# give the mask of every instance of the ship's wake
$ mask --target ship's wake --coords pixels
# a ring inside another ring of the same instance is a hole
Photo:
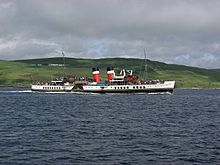
[[[31,93],[33,91],[29,90],[2,90],[4,91],[0,91],[0,93]]]

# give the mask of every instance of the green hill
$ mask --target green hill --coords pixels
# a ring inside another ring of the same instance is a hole
[[[144,59],[127,59],[123,58],[89,59],[83,59],[65,58],[67,68],[66,66],[65,72],[62,66],[49,66],[49,64],[55,65],[59,64],[63,65],[63,58],[48,58],[44,59],[33,59],[29,60],[9,61],[0,61],[0,85],[30,85],[34,81],[48,81],[57,77],[66,75],[77,76],[92,77],[91,68],[98,66],[100,69],[102,79],[106,79],[106,66],[113,66],[118,73],[122,69],[132,69],[135,75],[136,74],[142,79],[144,72]],[[176,87],[187,88],[220,88],[220,78],[219,69],[214,70],[192,67],[185,66],[181,65],[167,64],[159,62],[147,60],[148,79],[176,80]]]

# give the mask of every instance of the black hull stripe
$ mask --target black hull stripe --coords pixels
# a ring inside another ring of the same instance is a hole
[[[154,89],[148,90],[144,89],[146,90],[101,90],[95,91],[91,90],[83,91],[81,92],[96,93],[155,93],[166,92],[173,93],[173,89]]]

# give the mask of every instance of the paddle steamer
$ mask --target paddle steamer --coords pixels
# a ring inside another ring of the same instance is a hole
[[[168,93],[168,94],[172,93],[175,86],[175,81],[171,81],[151,80],[139,80],[137,76],[132,74],[132,70],[130,70],[128,75],[126,75],[126,71],[124,69],[122,70],[121,71],[119,75],[116,75],[114,70],[113,67],[108,67],[107,69],[108,81],[102,82],[100,81],[100,77],[99,68],[97,67],[93,69],[93,76],[94,82],[83,85],[83,91],[85,92],[98,93],[146,93]]]

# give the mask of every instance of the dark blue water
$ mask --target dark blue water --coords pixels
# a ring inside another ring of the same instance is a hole
[[[33,93],[19,89],[7,88],[0,88],[0,164],[74,164],[91,165],[126,164],[220,164],[220,90],[175,90],[173,95],[119,94],[111,95],[100,94],[102,95],[59,93]]]

